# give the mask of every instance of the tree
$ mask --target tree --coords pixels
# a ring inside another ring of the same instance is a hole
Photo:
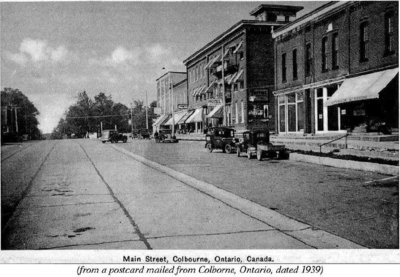
[[[114,129],[115,125],[120,132],[128,132],[130,128],[128,123],[129,113],[129,108],[120,103],[114,103],[111,97],[102,92],[95,96],[93,101],[85,91],[78,93],[76,103],[69,107],[65,114],[65,120],[61,119],[53,132],[53,138],[61,138],[65,135],[70,136],[74,134],[78,137],[83,137],[88,133],[98,132],[102,123],[104,129]]]
[[[37,117],[39,114],[39,112],[32,102],[18,89],[9,88],[5,88],[1,92],[1,103],[2,109],[6,113],[7,121],[9,122],[2,122],[2,136],[6,134],[6,133],[10,134],[11,133],[17,137],[27,134],[31,139],[37,139],[41,138],[41,133],[38,127],[39,123]],[[14,119],[17,118],[17,121]]]

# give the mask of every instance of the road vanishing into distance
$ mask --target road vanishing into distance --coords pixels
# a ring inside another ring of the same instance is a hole
[[[51,140],[2,145],[1,169],[2,249],[298,249],[319,248],[296,234],[314,230],[342,238],[349,242],[349,247],[387,248],[398,248],[398,181],[390,176],[367,172],[343,169],[285,160],[249,160],[245,157],[238,157],[217,151],[208,154],[203,142],[181,141],[176,144],[160,144],[147,140],[136,140],[115,144],[86,139],[69,140]],[[259,205],[275,214],[308,226],[297,230],[286,230],[256,216],[214,194],[205,192],[167,173],[170,170],[207,184],[217,191],[229,193],[254,205]],[[142,162],[134,156],[138,156],[170,169],[161,171]]]

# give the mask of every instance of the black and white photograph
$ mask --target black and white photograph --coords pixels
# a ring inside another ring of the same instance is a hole
[[[1,96],[1,241],[0,262],[74,262],[90,260],[84,253],[111,253],[115,250],[124,250],[115,259],[120,262],[171,264],[199,262],[215,264],[210,270],[197,273],[247,274],[269,272],[219,271],[218,262],[243,264],[294,261],[296,250],[301,251],[303,262],[367,262],[376,253],[377,261],[399,262],[399,88],[398,1],[182,1],[74,1],[14,2],[0,2]],[[74,274],[98,273],[81,266]],[[162,250],[173,251],[171,256],[154,255]],[[326,250],[337,250],[335,256],[326,255]],[[201,251],[191,257],[186,250]],[[181,271],[174,265],[177,275],[191,272]],[[289,269],[280,273],[298,273]],[[285,252],[292,257],[285,261]]]

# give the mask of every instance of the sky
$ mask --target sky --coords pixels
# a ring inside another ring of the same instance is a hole
[[[168,71],[187,71],[182,61],[242,19],[254,19],[248,13],[259,5],[271,3],[303,6],[304,10],[298,13],[298,17],[320,6],[323,2],[286,1],[273,2],[269,1],[221,2],[138,2],[0,2],[1,88],[10,87],[19,89],[32,101],[39,111],[39,127],[43,133],[50,133],[71,104],[75,103],[79,92],[86,91],[91,98],[101,92],[111,96],[113,100],[129,106],[135,100],[144,100],[147,92],[149,102],[156,100],[156,79]]]

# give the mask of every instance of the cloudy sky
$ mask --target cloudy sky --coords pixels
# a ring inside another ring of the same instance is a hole
[[[40,128],[44,133],[51,132],[69,105],[75,102],[77,93],[84,90],[92,97],[100,92],[104,92],[115,100],[129,106],[133,100],[144,100],[147,90],[149,102],[156,99],[156,78],[165,73],[162,68],[175,71],[186,71],[182,61],[215,37],[242,19],[253,19],[248,13],[262,2],[245,1],[245,2],[62,2],[0,3],[1,15],[1,88],[7,87],[18,88],[33,102],[40,112]],[[322,2],[287,2],[278,4],[300,5],[306,7],[300,15],[319,6]]]

